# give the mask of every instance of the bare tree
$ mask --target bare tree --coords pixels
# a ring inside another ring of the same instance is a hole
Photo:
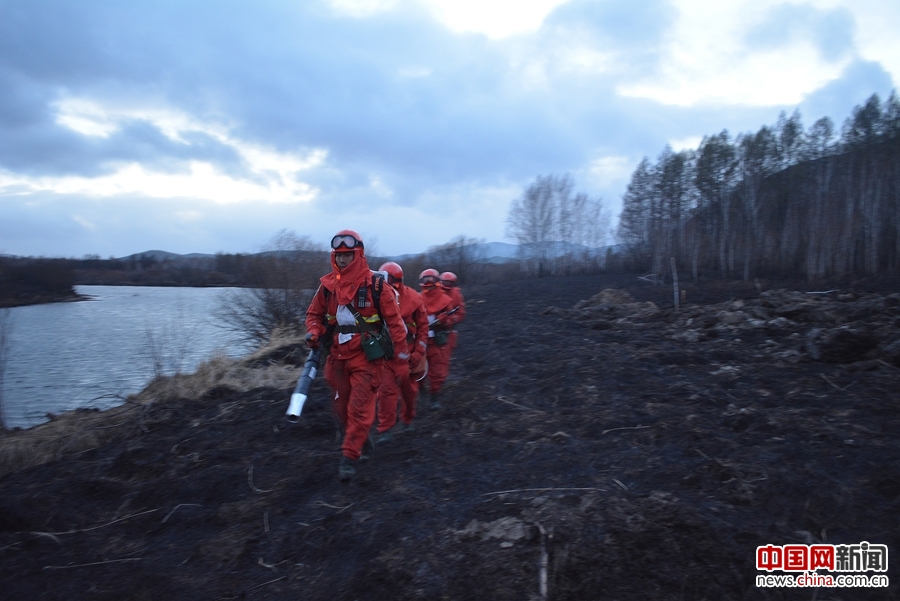
[[[675,152],[667,145],[660,157],[657,169],[656,188],[651,213],[652,226],[655,232],[651,246],[652,271],[659,274],[665,273],[671,256],[680,255],[685,245],[685,223],[691,206],[696,203],[694,177],[696,160],[693,151],[686,151]]]
[[[519,246],[520,257],[526,270],[538,276],[543,276],[570,270],[578,254],[583,262],[588,257],[602,261],[599,253],[590,251],[594,244],[603,244],[608,236],[610,218],[605,211],[601,199],[591,200],[584,194],[572,195],[573,183],[570,175],[556,176],[539,176],[525,191],[522,197],[513,201],[507,218],[507,236],[516,240]]]
[[[198,326],[186,312],[185,307],[179,302],[175,309],[175,313],[166,320],[146,324],[143,331],[143,343],[142,354],[149,365],[153,378],[174,375],[181,373],[187,359],[198,338]]]
[[[452,239],[446,244],[430,247],[426,253],[432,266],[440,271],[451,271],[456,275],[461,283],[471,283],[480,280],[483,274],[483,263],[485,256],[484,239],[468,238],[461,235]]]
[[[649,268],[651,231],[650,224],[650,207],[655,188],[655,171],[648,158],[644,157],[635,170],[627,187],[623,200],[623,206],[616,235],[618,242],[624,246],[634,269],[644,271]]]
[[[245,342],[260,344],[266,342],[276,330],[303,332],[306,308],[318,284],[318,277],[327,258],[325,252],[309,238],[287,230],[283,230],[274,236],[263,252],[246,260],[247,277],[251,283],[250,287],[225,296],[217,312],[222,327],[235,333]]]
[[[579,193],[574,196],[559,197],[557,234],[556,240],[570,244],[559,249],[555,258],[555,273],[568,273],[600,268],[606,259],[606,255],[598,252],[599,248],[607,244],[611,234],[610,230],[611,216],[601,199],[591,199],[586,193]]]
[[[833,149],[834,125],[831,119],[827,117],[823,117],[816,121],[810,128],[805,137],[805,146],[801,153],[801,160],[809,161],[819,159],[832,153]]]
[[[552,175],[546,177],[538,176],[537,180],[527,188],[522,197],[513,201],[507,219],[507,235],[517,241],[523,262],[540,277],[550,273],[550,244],[553,240],[554,235],[556,201],[557,197],[570,195],[572,185],[569,176],[558,178]]]
[[[727,131],[723,131],[718,135],[704,138],[699,154],[696,184],[700,194],[702,207],[710,212],[709,218],[705,221],[708,227],[706,244],[710,253],[714,247],[719,269],[723,275],[729,272],[728,266],[733,264],[733,252],[731,262],[728,261],[728,245],[735,242],[732,230],[732,205],[734,178],[737,169],[736,150],[732,145]]]

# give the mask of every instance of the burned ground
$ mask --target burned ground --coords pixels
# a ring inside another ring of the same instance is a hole
[[[760,544],[885,543],[892,552],[889,574],[898,572],[896,553],[900,546],[900,295],[848,286],[836,291],[778,285],[691,285],[678,313],[670,289],[629,278],[595,276],[533,280],[465,289],[469,307],[441,410],[420,409],[416,428],[379,447],[350,484],[337,481],[340,442],[319,380],[298,425],[283,419],[291,389],[219,390],[202,399],[155,402],[125,425],[129,433],[88,451],[0,477],[0,584],[9,599],[541,599],[544,589],[548,599],[897,599],[897,585],[884,589],[822,589],[803,592],[755,588],[755,550]],[[295,362],[304,354],[292,347],[267,360]]]

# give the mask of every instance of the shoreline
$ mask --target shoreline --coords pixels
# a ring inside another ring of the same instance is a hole
[[[135,418],[140,423],[140,414],[149,410],[156,404],[178,405],[219,400],[227,395],[244,393],[262,385],[275,385],[287,388],[295,383],[305,355],[305,344],[300,337],[276,336],[267,344],[236,357],[213,356],[201,362],[193,371],[152,377],[137,391],[123,396],[118,403],[108,407],[79,407],[56,413],[46,412],[47,420],[27,427],[16,426],[0,430],[0,476],[44,463],[60,456],[62,449],[77,455],[121,437],[128,437],[137,433],[133,428]]]
[[[24,298],[0,298],[0,309],[4,309],[45,304],[69,302],[78,302],[82,301],[93,300],[93,296],[79,294],[73,291],[71,295],[36,295],[32,297]]]

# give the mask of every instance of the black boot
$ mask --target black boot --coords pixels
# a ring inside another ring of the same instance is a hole
[[[430,392],[430,409],[440,409],[441,405],[439,401],[439,393]]]
[[[360,460],[368,460],[374,457],[376,445],[376,439],[370,432],[361,451]]]
[[[338,475],[340,481],[345,482],[350,480],[356,473],[355,462],[347,457],[342,455],[339,465]]]

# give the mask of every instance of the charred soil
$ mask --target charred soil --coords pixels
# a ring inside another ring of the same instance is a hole
[[[796,591],[755,587],[757,545],[886,543],[891,551],[889,574],[897,575],[900,546],[900,296],[888,291],[714,284],[687,286],[687,297],[676,312],[671,287],[653,286],[634,278],[597,276],[531,280],[465,289],[468,308],[440,410],[421,405],[414,429],[377,448],[348,484],[337,480],[340,441],[322,380],[317,380],[299,424],[287,424],[284,415],[291,389],[217,390],[200,400],[159,400],[123,426],[129,432],[90,450],[0,477],[0,586],[8,599],[518,599],[796,599]],[[819,599],[897,599],[897,584],[885,589],[822,589]],[[301,363],[302,347],[275,353],[267,361]]]

